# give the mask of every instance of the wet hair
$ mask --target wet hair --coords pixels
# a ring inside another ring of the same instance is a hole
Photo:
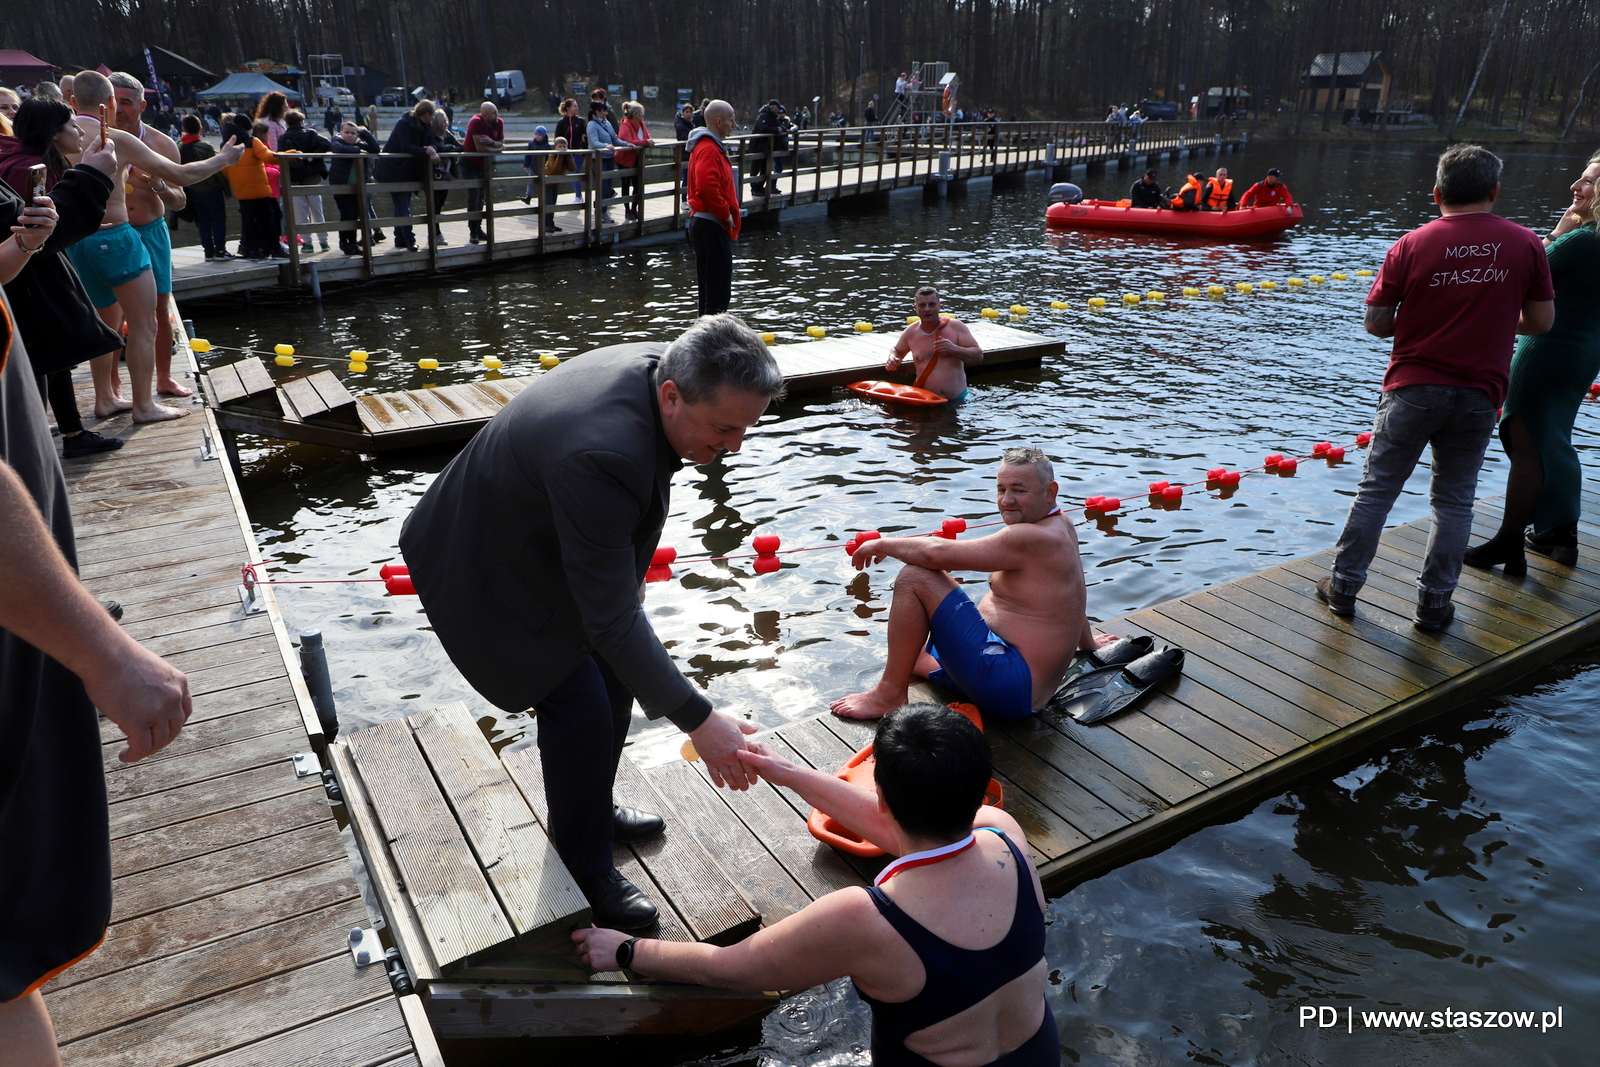
[[[254,112],[254,118],[263,119],[281,120],[289,107],[288,99],[284,93],[276,90],[266,94],[260,99]]]
[[[893,818],[907,833],[922,839],[953,841],[967,834],[983,801],[992,772],[992,756],[986,736],[966,717],[940,704],[921,702],[907,704],[880,720],[875,734],[876,781]]]
[[[306,117],[304,113],[300,110],[291,108],[284,116],[284,121],[288,127],[299,127],[303,125]]]
[[[1500,180],[1503,164],[1499,157],[1481,146],[1473,144],[1457,144],[1448,149],[1439,157],[1436,173],[1436,183],[1442,203],[1453,206],[1472,205],[1488,200]]]
[[[194,115],[190,114],[184,116],[180,123],[185,134],[198,135],[202,132],[202,126],[199,118]]]
[[[67,123],[73,121],[73,110],[60,100],[35,95],[21,102],[16,116],[12,123],[13,134],[28,154],[40,157],[51,171],[65,172],[71,165],[61,154],[54,144],[54,137]]]
[[[723,385],[738,391],[758,394],[770,400],[781,398],[784,393],[783,375],[762,339],[734,315],[723,314],[702,317],[667,348],[654,373],[656,387],[669,380],[675,383],[687,404],[697,404],[713,399]]]
[[[1001,465],[1026,466],[1033,467],[1040,480],[1040,486],[1047,486],[1054,481],[1053,465],[1041,450],[1031,447],[1013,447],[1005,450],[1002,455]]]

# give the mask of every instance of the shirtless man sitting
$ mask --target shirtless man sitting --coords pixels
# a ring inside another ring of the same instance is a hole
[[[152,422],[180,418],[189,412],[156,404],[153,387],[156,286],[146,246],[129,222],[125,181],[115,181],[100,232],[66,250],[96,308],[110,325],[125,316],[128,326],[126,353],[132,390],[132,405],[118,397],[113,386],[117,373],[115,352],[90,362],[95,381],[95,415],[104,418],[131,407],[133,422]],[[103,133],[114,144],[120,162],[161,180],[182,185],[198,181],[237,161],[244,149],[230,140],[211,159],[180,165],[155,152],[138,137],[107,124]],[[110,80],[93,70],[74,76],[72,101],[83,144],[97,143],[102,134],[99,112],[114,102]],[[77,164],[82,152],[67,155],[70,163]]]
[[[1042,452],[1033,448],[1006,449],[997,477],[997,504],[1006,527],[996,533],[964,542],[924,536],[880,538],[863,543],[851,557],[858,570],[892,557],[906,564],[896,578],[890,614],[886,666],[875,688],[833,701],[832,710],[844,718],[877,719],[905,703],[912,677],[922,677],[962,695],[991,719],[1021,719],[1042,708],[1058,688],[1077,649],[1097,649],[1116,638],[1092,633],[1086,614],[1086,589],[1075,532],[1060,514],[1052,466]],[[990,570],[990,591],[975,606],[949,572],[953,570]]]
[[[926,285],[916,291],[913,304],[920,321],[907,327],[897,341],[885,369],[891,373],[899,370],[908,354],[912,357],[919,377],[931,361],[938,361],[921,386],[952,401],[963,400],[967,393],[966,366],[983,362],[983,351],[967,326],[958,319],[942,316],[940,296],[936,288]]]

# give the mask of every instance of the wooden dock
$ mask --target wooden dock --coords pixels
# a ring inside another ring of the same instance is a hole
[[[503,378],[491,371],[484,381],[357,396],[348,393],[331,370],[293,376],[276,385],[265,365],[255,358],[214,368],[203,380],[205,395],[231,455],[234,434],[242,433],[373,453],[469,439],[537,375]],[[897,332],[883,331],[774,346],[773,351],[791,395],[811,394],[859,380],[884,376],[884,364]],[[968,369],[969,375],[1039,365],[1044,358],[1064,353],[1065,343],[981,319],[968,324],[985,353],[984,363]]]
[[[174,249],[174,295],[187,299],[275,288],[310,289],[318,295],[325,284],[473,267],[680,234],[689,219],[683,196],[683,144],[670,140],[646,151],[639,169],[603,171],[597,153],[568,154],[579,163],[572,177],[547,182],[504,167],[480,180],[427,181],[420,185],[366,184],[357,193],[363,204],[371,200],[376,216],[361,236],[362,255],[352,257],[336,249],[338,224],[329,186],[282,186],[289,237],[305,236],[306,245],[294,244],[288,261],[205,261],[199,247]],[[1133,129],[1096,122],[1000,122],[991,135],[977,124],[814,129],[792,135],[792,150],[776,159],[782,172],[758,194],[743,180],[740,192],[749,215],[775,220],[789,208],[886,195],[900,189],[926,189],[933,195],[959,195],[972,179],[1017,180],[1031,170],[1046,168],[1060,180],[1088,167],[1133,167],[1168,159],[1238,150],[1245,140],[1233,127],[1212,122],[1154,122]],[[481,186],[489,207],[480,217],[488,239],[470,244],[467,210],[447,205],[434,234],[422,213],[433,203],[434,194]],[[412,190],[413,224],[419,248],[406,252],[370,239],[394,226],[388,192]],[[763,148],[768,138],[745,136],[728,139],[734,166],[746,177],[764,160],[770,174],[775,160]],[[328,224],[297,228],[290,199],[322,196]],[[643,172],[634,195],[601,200],[605,185]],[[318,237],[335,245],[333,252],[316,251]],[[634,220],[623,217],[625,205],[637,211]],[[531,204],[521,201],[531,184]]]
[[[1023,826],[1047,891],[1054,894],[1223,816],[1395,732],[1496,689],[1600,638],[1600,525],[1583,523],[1580,538],[1585,557],[1572,569],[1532,555],[1525,580],[1467,568],[1455,598],[1457,616],[1442,634],[1414,630],[1415,579],[1429,530],[1424,520],[1387,530],[1354,618],[1333,617],[1313,594],[1314,581],[1328,571],[1331,551],[1305,557],[1103,623],[1102,632],[1147,636],[1187,649],[1184,674],[1132,710],[1089,728],[1048,710],[1019,723],[987,723],[1007,809]],[[727,941],[749,930],[745,907],[769,925],[834,889],[866,884],[883,864],[837,852],[812,838],[803,824],[809,809],[797,795],[763,782],[742,794],[713,788],[701,764],[676,761],[642,771],[626,758],[618,775],[619,801],[661,812],[669,823],[665,840],[617,852],[616,864],[662,906],[662,938]],[[430,967],[415,898],[392,889],[401,876],[378,828],[354,819],[376,879],[393,927],[417,931],[401,939],[439,1035],[452,1038],[705,1031],[770,1007],[772,999],[647,981],[621,974],[586,976],[569,956],[529,950]],[[872,727],[822,714],[767,732],[760,740],[794,761],[831,772],[870,739]],[[516,785],[536,821],[545,819],[536,749],[507,750],[489,776]],[[1496,502],[1482,501],[1474,537],[1486,536],[1499,526]],[[341,781],[361,781],[348,755],[335,755]],[[913,698],[947,700],[952,696],[918,685]],[[862,644],[862,657],[879,657],[882,650]],[[1589,503],[1600,504],[1600,486],[1590,486]]]
[[[352,1067],[443,1067],[417,997],[396,998],[381,963],[359,969],[346,945],[350,929],[369,925],[367,914],[320,776],[298,777],[292,756],[310,752],[321,733],[275,607],[247,616],[236,591],[242,562],[260,558],[233,474],[206,443],[218,433],[207,411],[198,408],[187,420],[129,428],[125,416],[110,424],[128,443],[119,451],[65,461],[82,578],[97,597],[122,603],[127,632],[186,672],[193,695],[193,716],[175,743],[135,765],[120,764],[121,731],[102,721],[115,883],[112,923],[102,948],[45,986],[64,1061],[78,1067],[148,1067],[334,1064]],[[80,409],[90,404],[86,372],[80,386]]]

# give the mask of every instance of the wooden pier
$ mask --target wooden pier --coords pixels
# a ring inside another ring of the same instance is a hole
[[[174,249],[174,295],[186,299],[276,288],[309,289],[318,294],[324,284],[437,272],[681,234],[689,218],[683,188],[684,144],[672,140],[648,149],[635,167],[603,170],[599,152],[563,153],[578,162],[574,174],[560,179],[528,176],[508,162],[524,153],[509,149],[496,172],[479,179],[399,183],[292,186],[283,170],[283,210],[291,245],[289,261],[205,261],[200,247]],[[803,131],[791,135],[789,151],[773,152],[766,137],[733,137],[728,142],[748,215],[776,220],[786,208],[887,195],[899,189],[926,189],[930,195],[959,195],[973,178],[1019,179],[1032,169],[1046,169],[1061,180],[1089,167],[1135,167],[1163,160],[1240,149],[1245,138],[1229,125],[1212,122],[1153,122],[1130,128],[1098,122],[1021,122],[993,124],[933,124]],[[354,189],[364,216],[370,201],[374,215],[357,226],[361,255],[316,251],[319,238],[336,245],[339,226],[331,197],[335,191]],[[449,206],[429,222],[435,193],[480,190],[488,207],[476,213]],[[292,199],[322,197],[329,223],[297,227]],[[414,225],[418,249],[406,252],[373,239],[398,223]],[[390,206],[390,192],[411,192],[414,217],[396,220]],[[758,166],[778,175],[755,194],[748,178]],[[630,197],[603,194],[629,177],[639,178]],[[469,242],[469,219],[483,226],[485,241]],[[357,171],[370,171],[372,156],[358,157]]]
[[[357,396],[349,393],[331,370],[296,376],[276,385],[265,364],[256,358],[216,367],[203,378],[204,393],[231,454],[234,434],[243,433],[373,453],[469,439],[537,375],[505,378],[491,372],[484,381]],[[898,333],[883,331],[774,346],[773,352],[792,396],[826,391],[835,386],[885,375],[884,363]],[[1039,365],[1045,357],[1063,354],[1064,343],[980,318],[968,324],[985,353],[984,363],[967,369],[969,374]]]
[[[417,997],[396,998],[381,962],[358,968],[346,944],[350,928],[368,926],[367,913],[320,776],[298,777],[294,756],[313,752],[321,733],[269,590],[263,612],[246,615],[237,592],[241,563],[260,558],[232,472],[209,445],[218,433],[207,411],[199,408],[186,420],[130,428],[122,416],[110,424],[127,442],[121,450],[65,462],[82,578],[97,597],[122,603],[127,632],[188,674],[194,713],[177,741],[135,765],[120,764],[121,731],[102,721],[110,813],[114,886],[112,925],[100,949],[44,987],[65,1062],[78,1067],[153,1067],[329,1064],[353,1067],[443,1067]],[[86,372],[80,385],[80,410],[90,403]]]
[[[1321,552],[1105,622],[1102,632],[1149,636],[1187,649],[1184,674],[1132,710],[1089,728],[1048,710],[1021,722],[986,724],[1008,810],[1023,826],[1047,892],[1054,894],[1226,815],[1333,761],[1348,758],[1379,739],[1491,691],[1600,638],[1600,525],[1582,523],[1579,566],[1569,569],[1532,555],[1524,580],[1467,568],[1455,597],[1457,615],[1447,630],[1433,635],[1412,628],[1416,579],[1428,533],[1426,520],[1387,530],[1354,618],[1335,617],[1314,597],[1314,581],[1327,572],[1332,552]],[[665,840],[616,852],[616,864],[663,908],[662,938],[728,941],[751,929],[751,912],[769,925],[835,889],[866,884],[884,863],[837,852],[809,836],[799,796],[764,782],[741,794],[714,788],[701,764],[676,760],[643,771],[625,758],[618,779],[619,801],[661,812],[669,822]],[[415,895],[393,890],[403,876],[385,841],[395,834],[366,813],[353,819],[392,929],[414,931],[398,940],[421,984],[435,1031],[448,1038],[703,1032],[771,1007],[772,999],[648,981],[626,974],[584,975],[569,955],[517,950],[509,939],[486,957],[432,966]],[[762,734],[760,740],[796,762],[832,772],[870,739],[872,726],[821,714]],[[506,751],[484,777],[515,785],[534,821],[545,818],[537,752],[527,747]],[[1476,539],[1499,527],[1495,501],[1479,502]],[[334,760],[342,782],[363,780],[340,742]],[[924,685],[913,688],[913,699],[952,699]],[[443,810],[424,781],[422,807]],[[457,711],[458,730],[477,730]],[[1600,486],[1591,486],[1589,503],[1600,503]],[[864,642],[862,657],[882,656]]]

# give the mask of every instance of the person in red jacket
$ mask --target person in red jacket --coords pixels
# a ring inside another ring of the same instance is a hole
[[[1286,186],[1281,179],[1281,171],[1275,167],[1268,170],[1264,180],[1253,185],[1247,190],[1238,203],[1241,208],[1257,206],[1280,205],[1293,208],[1294,202]]]
[[[728,154],[723,142],[735,129],[735,111],[727,101],[713,100],[702,110],[706,126],[690,131],[687,197],[692,214],[688,226],[688,236],[696,258],[699,315],[712,315],[727,312],[731,299],[734,244],[740,232],[741,208]]]

